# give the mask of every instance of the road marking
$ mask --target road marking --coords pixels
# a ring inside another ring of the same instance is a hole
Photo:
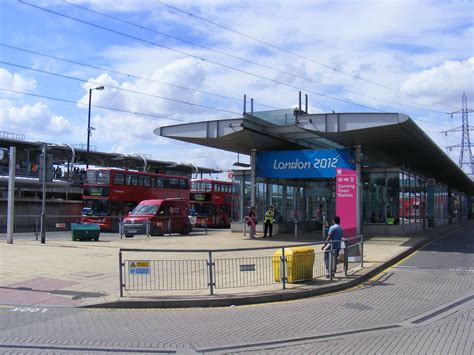
[[[11,312],[15,312],[30,313],[44,313],[48,311],[48,308],[36,307],[18,307],[18,306],[12,309],[11,308]]]

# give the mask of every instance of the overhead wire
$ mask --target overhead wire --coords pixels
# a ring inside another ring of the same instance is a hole
[[[222,109],[200,104],[198,104],[182,100],[174,99],[154,94],[146,93],[138,91],[103,83],[104,82],[96,82],[84,79],[71,76],[34,68],[0,60],[0,64],[3,64],[23,69],[37,72],[45,74],[86,83],[91,83],[97,85],[104,85],[110,88],[131,93],[152,97],[157,98],[164,100],[187,105],[221,112],[235,114],[240,115],[241,113],[233,111]]]
[[[70,19],[99,29],[113,33],[161,48],[190,57],[228,69],[256,77],[276,83],[285,86],[299,90],[303,90],[310,93],[333,100],[375,111],[384,112],[380,109],[348,100],[339,98],[324,94],[323,93],[289,84],[275,79],[270,78],[254,73],[211,60],[173,48],[135,36],[126,33],[93,23],[68,15],[52,10],[33,4],[27,2],[23,0],[17,0],[21,3],[55,15]]]
[[[202,94],[216,97],[234,101],[240,102],[243,100],[240,98],[236,98],[220,94],[207,91],[200,90],[195,88],[187,87],[175,84],[154,79],[146,78],[136,75],[119,71],[113,69],[102,67],[73,60],[61,57],[51,55],[23,48],[0,42],[0,46],[3,47],[32,54],[59,61],[89,68],[105,72],[124,76],[130,78],[159,84],[172,87],[190,91]],[[254,101],[261,106],[276,109],[276,107],[272,106],[260,102]]]
[[[371,84],[391,91],[418,99],[424,100],[440,106],[442,106],[459,109],[458,107],[441,103],[393,88],[387,86],[354,74],[350,73],[329,65],[304,56],[284,48],[236,30],[203,17],[169,4],[159,0],[155,0],[156,3],[172,9],[176,11],[195,18],[238,35],[265,45],[291,55],[304,60],[326,68]]]
[[[99,105],[95,104],[91,104],[91,107],[93,107],[113,111],[132,114],[142,116],[156,118],[160,118],[187,123],[190,123],[191,121],[174,118],[168,116],[162,115],[151,114],[126,110]],[[22,91],[14,90],[0,87],[0,91],[8,92],[30,96],[35,97],[56,101],[77,105],[86,106],[90,106],[87,104],[71,100],[54,97],[26,92]]]
[[[354,91],[350,90],[334,85],[329,84],[283,70],[278,69],[268,65],[244,58],[216,49],[206,46],[172,35],[120,18],[95,10],[76,4],[68,2],[67,0],[62,0],[63,3],[97,15],[141,29],[188,44],[234,59],[270,70],[278,73],[309,82],[341,91],[386,103],[410,108],[420,110],[437,113],[445,113],[413,105],[405,104],[393,101]]]

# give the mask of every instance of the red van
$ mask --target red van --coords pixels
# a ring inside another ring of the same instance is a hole
[[[166,233],[180,233],[184,235],[189,234],[192,228],[189,219],[189,214],[188,201],[177,198],[168,198],[170,199],[145,200],[139,203],[123,220],[123,232],[127,238],[139,234],[147,234],[147,232],[151,235],[162,235]]]

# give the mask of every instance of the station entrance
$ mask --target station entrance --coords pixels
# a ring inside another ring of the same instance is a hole
[[[252,157],[251,171],[234,171],[234,180],[237,190],[234,208],[232,230],[239,230],[246,214],[252,205],[256,207],[258,220],[263,221],[265,212],[269,206],[273,206],[275,211],[274,229],[279,232],[300,234],[315,233],[321,233],[325,224],[330,222],[334,216],[339,215],[343,221],[348,235],[355,235],[357,227],[357,177],[353,158],[354,154],[348,150],[329,149],[313,150],[256,152]],[[347,176],[348,171],[351,175]]]
[[[335,179],[318,179],[301,181],[294,179],[283,180],[279,179],[258,179],[256,185],[256,197],[255,204],[258,220],[263,222],[265,211],[269,206],[273,206],[275,210],[274,232],[294,233],[296,223],[297,234],[321,233],[324,222],[329,221],[336,215],[336,196]],[[234,199],[232,215],[233,230],[241,230],[243,219],[251,206],[251,172],[247,170],[236,170],[234,174],[234,181],[238,198]]]

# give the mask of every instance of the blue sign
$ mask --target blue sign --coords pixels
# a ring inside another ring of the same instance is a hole
[[[328,178],[336,176],[336,168],[342,168],[354,170],[355,168],[353,153],[342,149],[327,149],[325,150],[311,150],[289,151],[275,151],[257,152],[256,167],[256,173],[257,177],[268,178]]]

